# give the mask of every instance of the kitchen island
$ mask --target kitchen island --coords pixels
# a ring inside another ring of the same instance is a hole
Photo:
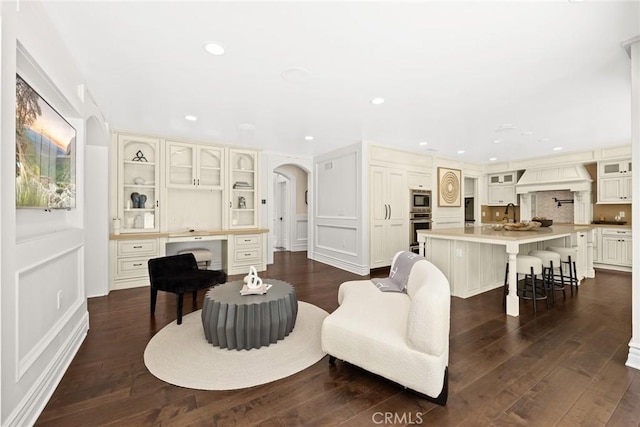
[[[420,253],[441,269],[450,282],[452,296],[465,298],[503,286],[506,262],[509,262],[509,290],[506,306],[507,315],[519,316],[519,300],[516,290],[516,257],[519,253],[526,255],[532,250],[545,249],[550,246],[578,247],[577,269],[579,278],[594,277],[593,260],[593,246],[594,238],[592,225],[555,225],[528,231],[496,231],[487,226],[467,227],[418,231],[418,238]]]

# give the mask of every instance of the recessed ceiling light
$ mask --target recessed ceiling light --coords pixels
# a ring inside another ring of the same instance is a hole
[[[553,151],[559,151],[563,149],[563,147],[555,147],[554,146]]]
[[[424,146],[428,145],[428,142],[424,141],[419,143],[420,146]]]
[[[310,141],[314,139],[314,137],[310,135],[308,135],[304,137],[305,140]]]
[[[196,121],[197,119],[197,117],[193,115],[186,115],[185,118],[186,120],[191,121]]]
[[[376,98],[372,98],[370,101],[372,104],[377,105],[383,104],[385,102],[384,98],[380,97],[374,97]]]
[[[493,158],[489,158],[489,161],[495,161],[498,159],[495,157],[491,157]]]
[[[225,50],[223,46],[216,42],[208,42],[204,45],[204,49],[209,53],[213,55],[219,56],[224,54]]]
[[[503,140],[497,139],[492,141],[494,142],[492,143],[497,144],[503,142],[501,141]]]
[[[465,150],[459,150],[458,149],[457,154],[464,154],[465,152]]]

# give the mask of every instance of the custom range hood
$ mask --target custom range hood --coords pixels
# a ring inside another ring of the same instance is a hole
[[[551,166],[542,168],[526,169],[516,185],[516,190],[517,194],[523,194],[531,192],[562,190],[568,190],[573,192],[586,191],[591,191],[592,180],[588,172],[583,165],[579,164],[573,165]]]

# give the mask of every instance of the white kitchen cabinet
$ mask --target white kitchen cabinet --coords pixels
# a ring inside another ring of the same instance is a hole
[[[117,138],[118,161],[117,166],[117,216],[120,220],[122,233],[134,233],[159,232],[160,193],[159,189],[161,157],[160,152],[160,139],[124,134],[119,134]]]
[[[258,178],[259,152],[250,150],[229,149],[229,181],[230,185],[229,196],[230,222],[229,229],[248,228],[256,228],[258,224]]]
[[[632,162],[630,158],[628,159],[618,160],[614,161],[600,162],[598,164],[598,176],[603,178],[612,177],[616,177],[622,175],[631,175],[632,171]]]
[[[622,177],[612,178],[600,178],[598,181],[598,204],[628,204],[632,203],[632,176],[623,176]]]
[[[370,198],[371,202],[370,209],[370,268],[375,268],[389,266],[395,253],[402,250],[409,250],[409,219],[408,208],[409,204],[406,172],[400,169],[396,169],[379,166],[370,166]]]
[[[507,173],[493,174],[489,175],[488,182],[489,186],[496,185],[516,185],[516,172],[505,172]]]
[[[506,205],[510,203],[516,203],[516,191],[514,185],[502,185],[498,186],[489,186],[488,193],[488,205]]]
[[[412,172],[408,172],[407,175],[408,187],[411,189],[420,189],[429,190],[432,188],[431,181],[431,175],[426,173]]]
[[[632,203],[632,164],[631,159],[624,159],[620,160],[603,162],[598,162],[598,185],[597,204],[628,204]]]
[[[223,170],[224,148],[212,146],[173,142],[168,141],[166,151],[166,170],[165,175],[167,188],[199,189],[212,190],[220,190],[224,187]]]
[[[632,235],[630,229],[618,229],[608,228],[602,230],[600,254],[600,262],[603,264],[632,267]]]
[[[506,172],[504,173],[488,175],[488,205],[499,205],[503,206],[510,203],[517,204],[516,187],[515,188],[516,180],[516,172]]]

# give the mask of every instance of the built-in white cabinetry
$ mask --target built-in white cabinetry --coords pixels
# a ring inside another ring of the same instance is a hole
[[[228,250],[227,252],[229,259],[227,263],[228,267],[227,274],[246,274],[251,266],[255,266],[258,271],[266,270],[266,246],[262,234],[241,234],[230,236],[228,243]]]
[[[229,194],[230,222],[229,226],[231,229],[240,228],[253,228],[257,227],[258,215],[257,216],[258,208],[257,187],[259,156],[257,151],[233,149],[229,148],[229,180],[231,188]]]
[[[516,193],[516,171],[512,172],[507,172],[496,174],[490,174],[488,177],[488,205],[506,205],[510,203],[516,204],[517,200]]]
[[[617,266],[621,266],[632,267],[632,231],[629,229],[601,228],[601,235],[599,251],[599,263]]]
[[[220,147],[184,143],[167,141],[166,146],[166,171],[165,175],[167,188],[199,189],[212,190],[221,190],[224,185],[223,175],[224,153],[224,148]]]
[[[121,233],[127,233],[159,232],[160,192],[160,168],[161,164],[160,139],[154,138],[122,134],[117,137],[117,206],[117,213],[116,218],[120,220]]]
[[[409,229],[407,176],[405,170],[378,166],[371,166],[369,183],[370,187],[370,268],[375,268],[389,266],[395,253],[402,250],[409,250]]]
[[[128,239],[111,241],[112,249],[111,253],[116,257],[112,263],[112,273],[113,284],[112,289],[122,289],[148,285],[148,268],[147,264],[149,259],[163,255],[159,238],[142,238],[130,240]]]
[[[598,163],[598,204],[621,204],[632,203],[632,166],[631,159],[611,161]]]
[[[426,173],[412,172],[408,172],[407,175],[408,187],[411,189],[420,189],[429,190],[432,188],[431,179],[431,174]]]

